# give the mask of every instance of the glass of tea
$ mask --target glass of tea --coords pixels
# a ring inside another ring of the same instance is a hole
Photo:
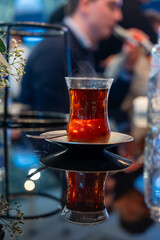
[[[105,181],[107,176],[106,172],[97,173],[93,173],[75,172],[67,171],[68,188],[67,197],[67,201],[62,213],[62,217],[67,221],[79,224],[97,224],[106,221],[108,218],[108,214],[104,204],[104,195]]]
[[[69,91],[70,99],[70,116],[67,131],[69,141],[89,141],[104,137],[106,141],[109,140],[111,130],[110,129],[108,117],[108,99],[109,91],[112,85],[113,79],[109,78],[106,79],[102,78],[87,78],[65,77]]]

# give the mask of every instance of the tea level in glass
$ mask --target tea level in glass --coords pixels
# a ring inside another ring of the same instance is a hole
[[[104,136],[105,137],[109,140],[110,130],[108,119],[107,107],[108,89],[69,89],[70,97],[70,102],[71,106],[70,113],[70,117],[67,131],[70,141],[79,141],[83,140],[83,141],[100,137]]]

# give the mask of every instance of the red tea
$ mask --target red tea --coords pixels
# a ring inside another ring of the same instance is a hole
[[[106,173],[89,173],[69,172],[67,173],[68,177],[68,194],[67,203],[66,207],[71,210],[83,212],[88,212],[101,211],[105,209],[104,202],[104,186],[106,177]]]
[[[71,89],[69,90],[70,96],[70,117],[67,132],[68,132],[68,136],[70,141],[76,141],[93,139],[99,137],[106,136],[106,137],[110,135],[110,129],[108,121],[107,104],[108,93],[108,89]]]

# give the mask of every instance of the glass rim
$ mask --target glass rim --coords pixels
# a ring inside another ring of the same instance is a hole
[[[108,81],[114,81],[114,78],[109,77],[107,78],[101,78],[97,77],[99,78],[95,77],[65,77],[66,80],[81,80],[79,79],[84,80],[93,80],[98,81],[96,80],[104,81],[108,80],[106,81],[110,80]]]

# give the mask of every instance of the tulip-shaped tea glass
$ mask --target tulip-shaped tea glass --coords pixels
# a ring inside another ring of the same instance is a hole
[[[108,118],[108,113],[107,109],[108,101],[108,97],[109,91],[114,79],[92,78],[65,77],[69,91],[70,99],[70,116],[67,131],[69,141],[74,142],[92,142],[96,143],[96,140],[104,138],[105,142],[109,141],[110,135],[110,128]],[[66,205],[63,210],[62,215],[65,219],[71,222],[82,224],[94,224],[99,223],[105,221],[108,217],[107,211],[104,204],[104,187],[107,173],[105,172],[100,173],[90,172],[75,172],[67,171],[68,188],[68,192]]]
[[[104,194],[105,182],[107,174],[106,172],[96,173],[75,172],[67,171],[68,189],[67,197],[67,201],[62,213],[62,215],[67,221],[79,224],[97,224],[106,221],[108,218],[108,214],[104,204]]]
[[[79,78],[65,77],[69,91],[70,99],[70,116],[67,131],[69,141],[81,141],[79,142],[87,141],[96,141],[96,139],[104,137],[106,141],[109,140],[110,134],[110,128],[108,118],[108,113],[107,109],[108,101],[108,95],[113,81],[114,80],[110,78],[106,79],[100,78]]]

